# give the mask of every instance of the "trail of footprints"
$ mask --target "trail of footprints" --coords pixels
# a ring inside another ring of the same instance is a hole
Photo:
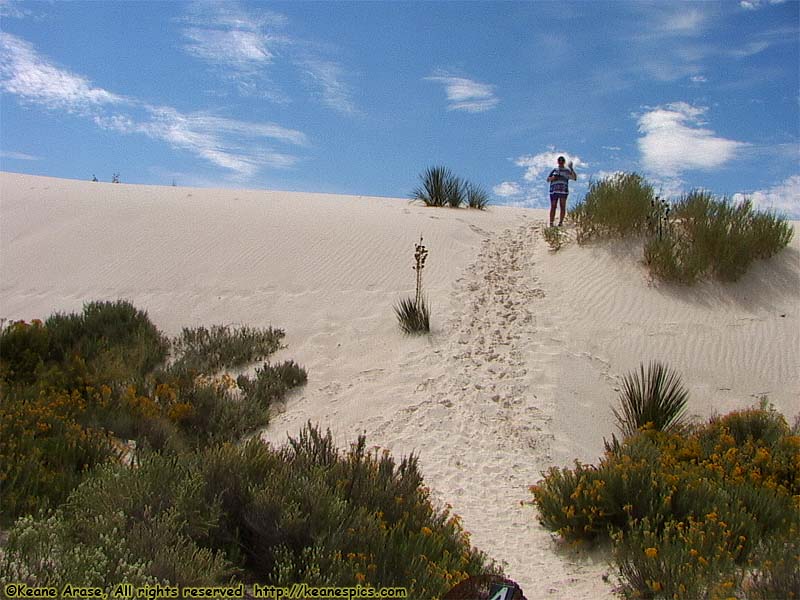
[[[489,529],[498,526],[523,533],[534,524],[530,509],[523,515],[520,500],[530,500],[528,487],[537,481],[549,457],[549,444],[553,437],[548,430],[555,386],[551,366],[559,351],[551,336],[537,324],[537,312],[541,312],[544,296],[535,276],[533,254],[540,224],[528,223],[484,241],[477,259],[459,282],[454,298],[459,308],[442,335],[447,339],[422,360],[444,361],[443,374],[421,382],[407,405],[394,416],[376,427],[377,436],[387,441],[417,439],[423,475],[441,501],[451,502],[477,540],[496,538]],[[515,557],[504,556],[505,550],[480,546],[496,558],[512,558],[511,567],[521,568],[526,541],[517,539]],[[485,539],[479,532],[486,527]]]

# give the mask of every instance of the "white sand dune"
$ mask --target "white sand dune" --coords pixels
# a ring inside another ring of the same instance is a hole
[[[561,549],[538,523],[528,489],[548,466],[596,461],[614,428],[611,410],[622,375],[655,358],[680,370],[691,397],[690,412],[702,416],[752,405],[763,393],[791,420],[800,410],[800,239],[772,260],[758,263],[736,284],[705,283],[689,289],[651,281],[640,262],[640,250],[627,243],[569,246],[553,254],[539,235],[546,213],[500,206],[481,211],[426,208],[395,199],[275,192],[195,189],[81,182],[3,173],[0,177],[0,318],[29,319],[79,309],[88,300],[128,298],[171,335],[184,326],[220,323],[283,327],[287,346],[275,359],[294,359],[309,371],[309,383],[290,398],[262,437],[279,444],[309,421],[329,427],[342,446],[366,431],[367,442],[401,455],[415,452],[435,498],[461,515],[476,545],[506,566],[507,575],[521,584],[528,598],[612,598],[604,557]],[[391,305],[414,291],[413,248],[421,234],[430,253],[422,279],[432,305],[433,333],[425,338],[401,335]]]

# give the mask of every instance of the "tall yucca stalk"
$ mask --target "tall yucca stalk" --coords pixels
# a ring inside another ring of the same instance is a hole
[[[689,393],[683,387],[679,374],[659,362],[655,361],[650,363],[646,370],[644,365],[640,365],[639,373],[633,372],[623,377],[623,387],[620,398],[621,410],[612,409],[620,430],[624,437],[632,436],[641,428],[648,425],[660,431],[672,431],[679,430],[685,424],[684,413]]]
[[[430,316],[428,306],[423,294],[422,281],[422,272],[424,268],[428,253],[421,235],[419,244],[415,244],[415,264],[413,268],[416,273],[416,291],[414,299],[408,298],[401,300],[399,304],[394,307],[401,329],[408,334],[430,332]]]

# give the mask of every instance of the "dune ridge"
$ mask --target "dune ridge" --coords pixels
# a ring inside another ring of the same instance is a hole
[[[126,298],[147,311],[157,326],[173,336],[184,326],[231,323],[284,328],[286,346],[274,359],[293,359],[308,369],[308,384],[292,396],[261,437],[280,444],[309,420],[330,428],[341,447],[366,431],[368,444],[390,449],[395,455],[418,453],[425,480],[437,500],[462,516],[475,545],[506,566],[507,575],[520,583],[528,598],[612,598],[611,587],[601,577],[609,570],[602,557],[562,549],[537,522],[527,489],[548,466],[595,461],[614,428],[612,411],[622,375],[655,358],[678,369],[690,394],[689,413],[703,416],[749,406],[763,393],[791,420],[800,412],[800,239],[770,261],[757,261],[742,280],[734,284],[702,283],[690,289],[652,281],[640,262],[641,250],[627,242],[567,246],[554,254],[540,236],[546,211],[492,206],[486,211],[431,209],[397,199],[240,190],[216,190],[104,184],[0,173],[0,319],[43,318],[55,311],[73,311],[89,300]],[[432,305],[433,335],[409,338],[400,334],[391,305],[414,290],[413,249],[421,234],[430,253],[422,279]]]

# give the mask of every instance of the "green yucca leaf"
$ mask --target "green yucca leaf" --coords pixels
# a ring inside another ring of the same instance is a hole
[[[620,431],[626,437],[632,436],[641,428],[650,423],[656,429],[662,431],[672,431],[683,427],[685,406],[688,398],[688,392],[684,389],[679,374],[656,360],[645,369],[644,365],[640,365],[640,370],[623,377],[623,387],[620,399],[621,410],[612,409],[617,420]]]

